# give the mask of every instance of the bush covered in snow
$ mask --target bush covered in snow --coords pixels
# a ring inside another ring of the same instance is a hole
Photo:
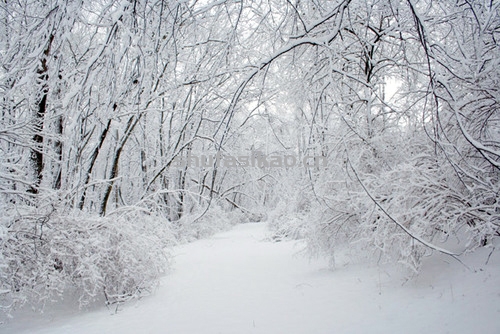
[[[0,266],[1,302],[2,308],[7,311],[26,303],[43,308],[44,304],[70,294],[77,298],[81,307],[98,300],[104,300],[109,304],[118,303],[151,291],[157,283],[158,279],[169,267],[169,259],[166,249],[173,241],[173,236],[169,229],[168,221],[135,210],[121,214],[112,215],[104,218],[78,212],[71,214],[60,214],[56,208],[51,207],[44,210],[27,209],[23,212],[11,210],[2,215],[0,227],[1,267]]]
[[[311,214],[309,206],[310,199],[301,198],[297,198],[301,196],[295,196],[287,200],[281,200],[271,212],[268,217],[271,234],[270,238],[274,241],[280,241],[284,239],[298,239],[306,237],[307,229],[309,224],[308,220]]]
[[[299,184],[288,193],[296,193],[311,200],[306,210],[302,202],[289,198],[286,205],[278,206],[271,215],[270,226],[275,236],[306,237],[311,253],[329,256],[334,264],[336,250],[348,248],[357,260],[368,258],[377,262],[397,263],[414,273],[418,272],[422,257],[437,252],[443,252],[455,256],[471,251],[478,247],[489,245],[492,239],[498,236],[498,204],[491,180],[497,176],[497,172],[478,174],[473,181],[470,174],[456,174],[457,165],[448,163],[449,156],[435,154],[425,143],[427,139],[423,136],[406,137],[402,134],[388,132],[373,138],[371,145],[351,143],[351,150],[337,153],[331,156],[328,170],[319,171],[311,180],[309,188]],[[472,185],[479,180],[482,186]],[[461,166],[463,172],[470,166]],[[406,149],[410,154],[401,154]],[[393,141],[397,135],[399,140]]]
[[[179,242],[188,242],[208,237],[218,232],[226,230],[245,219],[244,214],[239,211],[228,212],[224,210],[218,205],[214,204],[207,210],[201,207],[196,209],[191,213],[186,213],[177,221],[172,223],[172,230],[175,234],[176,238]]]

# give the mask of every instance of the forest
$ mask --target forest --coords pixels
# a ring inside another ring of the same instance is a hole
[[[418,275],[423,258],[439,252],[454,261],[479,248],[491,248],[500,231],[500,1],[485,0],[97,0],[0,1],[0,307],[5,313],[26,304],[40,306],[69,293],[75,295],[82,307],[97,301],[115,305],[152,291],[170,264],[169,249],[174,245],[200,239],[239,223],[268,221],[274,240],[305,239],[309,253],[329,257],[334,268],[336,250],[347,246],[356,256],[401,267],[411,275]],[[266,163],[265,157],[281,157],[282,165],[247,163],[255,160]]]

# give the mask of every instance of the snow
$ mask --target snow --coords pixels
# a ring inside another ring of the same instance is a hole
[[[236,226],[233,230],[215,235],[211,238],[176,247],[173,252],[175,257],[174,270],[162,279],[160,287],[154,294],[120,307],[119,312],[105,308],[89,311],[71,311],[55,306],[41,315],[23,310],[7,323],[0,326],[0,332],[11,333],[253,333],[481,333],[500,333],[500,254],[494,251],[488,261],[489,249],[484,249],[462,259],[470,269],[441,253],[425,260],[421,275],[410,280],[393,268],[373,265],[341,265],[330,271],[327,259],[313,259],[303,256],[304,243],[300,241],[271,242],[267,236],[266,223],[250,223]]]

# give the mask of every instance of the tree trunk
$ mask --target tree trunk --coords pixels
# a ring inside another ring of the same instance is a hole
[[[43,177],[43,147],[44,139],[43,134],[44,120],[47,109],[47,100],[49,91],[47,83],[48,79],[48,72],[47,59],[49,55],[52,43],[55,35],[51,34],[48,41],[48,44],[43,53],[43,57],[41,61],[40,67],[37,72],[41,88],[40,91],[40,97],[35,115],[34,124],[34,132],[33,139],[34,145],[31,156],[35,180],[29,190],[32,194],[37,194]]]

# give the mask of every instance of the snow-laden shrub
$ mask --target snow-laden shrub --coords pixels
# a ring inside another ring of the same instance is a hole
[[[70,295],[78,299],[81,307],[98,300],[103,300],[109,304],[118,303],[151,291],[157,283],[159,277],[169,268],[169,260],[166,249],[173,241],[173,237],[169,230],[169,222],[160,218],[134,211],[124,214],[105,217],[91,216],[80,212],[72,214],[60,214],[54,209],[44,211],[29,209],[22,213],[8,212],[1,216],[0,231],[0,287],[2,308],[7,311],[26,303],[42,308],[45,303]]]
[[[306,236],[308,226],[308,219],[310,215],[309,205],[310,206],[309,200],[305,199],[297,199],[296,196],[294,198],[287,200],[280,201],[276,207],[271,212],[268,217],[269,227],[271,233],[270,238],[274,241],[280,241],[284,239],[300,239]]]
[[[218,232],[227,230],[231,227],[238,223],[239,219],[235,219],[235,214],[229,213],[216,204],[213,204],[207,209],[200,207],[194,210],[190,213],[186,213],[177,221],[173,223],[173,228],[176,238],[179,242],[190,242],[199,239],[208,237]]]
[[[349,157],[337,158],[345,164],[339,164],[332,174],[322,174],[323,182],[318,181],[315,191],[327,205],[313,209],[310,216],[306,218],[310,223],[307,236],[309,249],[314,253],[326,254],[334,259],[335,250],[341,247],[347,247],[355,254],[381,262],[398,263],[417,273],[423,257],[437,251],[455,254],[460,254],[485,245],[498,234],[499,225],[497,195],[485,186],[475,184],[444,160],[438,160],[432,151],[416,147],[419,143],[400,143],[401,147],[391,148],[390,138],[379,139],[374,150],[366,150],[357,156],[349,151]],[[391,155],[395,151],[401,151],[403,146],[414,155]],[[486,175],[477,175],[477,179],[486,179]]]

